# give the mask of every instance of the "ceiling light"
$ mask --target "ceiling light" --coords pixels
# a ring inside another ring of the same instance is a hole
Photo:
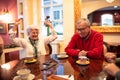
[[[112,3],[114,0],[106,0],[108,3]]]

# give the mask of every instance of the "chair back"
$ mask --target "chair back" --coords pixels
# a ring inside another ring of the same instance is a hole
[[[53,54],[52,53],[52,48],[51,44],[46,44],[45,47],[47,55]]]

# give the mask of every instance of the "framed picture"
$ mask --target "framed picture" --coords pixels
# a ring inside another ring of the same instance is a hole
[[[8,23],[8,31],[12,28],[14,27],[14,23]]]
[[[0,33],[6,33],[6,27],[4,23],[0,23]]]
[[[12,28],[13,28],[15,23],[8,23],[8,31]],[[15,29],[17,30],[17,34],[16,34],[18,37],[18,27]]]

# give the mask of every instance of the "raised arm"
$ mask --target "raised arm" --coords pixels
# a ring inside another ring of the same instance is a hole
[[[45,43],[47,44],[55,40],[56,38],[57,40],[57,34],[51,22],[47,20],[44,22],[45,25],[51,29],[51,35],[50,35],[46,38],[45,39]]]
[[[17,31],[18,25],[21,23],[22,19],[20,18],[21,19],[17,19],[14,24],[14,27],[11,29],[9,31],[10,36],[13,37],[14,36],[15,38]],[[11,36],[11,34],[12,34],[12,35]]]
[[[10,44],[13,44],[18,46],[25,47],[26,41],[24,39],[20,38],[16,38],[17,30],[19,24],[21,23],[22,19],[17,19],[15,22],[14,27],[13,28],[9,30],[9,34]]]

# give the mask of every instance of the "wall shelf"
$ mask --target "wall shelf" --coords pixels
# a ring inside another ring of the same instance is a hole
[[[91,26],[92,29],[98,31],[99,32],[106,33],[111,32],[116,33],[120,33],[120,26]]]

